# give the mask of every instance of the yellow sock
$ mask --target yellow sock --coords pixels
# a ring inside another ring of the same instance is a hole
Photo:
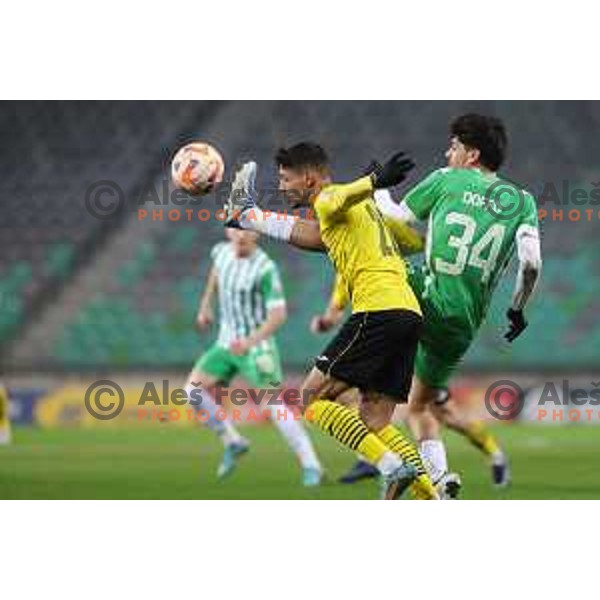
[[[377,436],[391,449],[398,454],[405,461],[411,464],[417,469],[418,477],[410,486],[411,491],[416,498],[421,499],[438,499],[438,495],[434,486],[424,466],[416,446],[395,427],[389,423],[385,428],[378,432]]]
[[[316,424],[324,431],[349,448],[360,453],[374,465],[378,464],[386,452],[393,452],[375,434],[371,433],[356,411],[330,400],[318,399],[309,406],[305,414],[307,420]]]
[[[466,427],[464,433],[469,440],[479,449],[487,455],[490,456],[501,452],[500,446],[495,438],[481,421],[472,421]]]

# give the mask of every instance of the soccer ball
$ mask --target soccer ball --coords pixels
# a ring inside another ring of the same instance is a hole
[[[222,182],[225,166],[221,154],[212,146],[203,142],[191,142],[180,148],[173,157],[171,165],[171,173],[173,182],[176,188],[180,188],[193,195],[202,195],[210,193],[218,183]]]

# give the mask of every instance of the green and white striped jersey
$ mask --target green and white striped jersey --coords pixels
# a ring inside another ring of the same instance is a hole
[[[240,258],[236,256],[232,244],[228,242],[221,242],[213,247],[211,254],[218,281],[219,311],[219,332],[217,343],[227,349],[234,339],[246,337],[261,326],[266,319],[269,310],[281,306],[285,306],[285,298],[279,270],[275,262],[262,249],[257,248],[251,256]],[[266,349],[272,341],[266,340],[258,345],[258,349]]]

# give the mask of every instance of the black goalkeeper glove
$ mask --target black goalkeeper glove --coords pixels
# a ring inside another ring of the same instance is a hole
[[[414,162],[402,152],[399,152],[394,155],[381,167],[376,169],[370,174],[373,184],[374,189],[383,189],[395,186],[405,180],[408,174],[415,166]]]
[[[516,310],[509,308],[506,314],[510,323],[508,332],[504,336],[508,342],[512,342],[527,328],[528,324],[524,317],[522,310]]]

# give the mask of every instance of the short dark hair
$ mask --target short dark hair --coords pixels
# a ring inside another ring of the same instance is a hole
[[[302,142],[287,148],[280,148],[275,155],[275,161],[278,167],[297,169],[315,168],[322,171],[327,171],[329,167],[329,159],[327,154],[323,147],[318,144],[310,142]]]
[[[505,127],[501,120],[495,117],[471,113],[459,116],[451,123],[451,134],[457,137],[463,145],[479,150],[481,164],[492,171],[497,171],[505,160],[508,142]]]

